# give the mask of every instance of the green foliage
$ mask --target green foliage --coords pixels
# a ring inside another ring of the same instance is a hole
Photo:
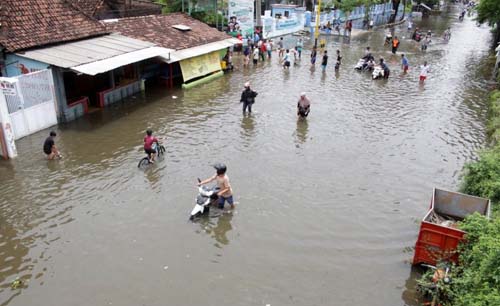
[[[494,91],[490,98],[489,120],[488,127],[488,135],[491,141],[495,145],[500,143],[500,91]]]
[[[481,0],[477,6],[477,18],[478,22],[483,23],[487,23],[492,26],[496,23],[500,23],[500,1],[496,0]]]
[[[158,3],[163,4],[162,11],[163,14],[167,14],[175,12],[179,12],[182,11],[182,0],[158,0]],[[187,2],[186,0],[186,2],[185,5]]]
[[[475,213],[460,223],[460,228],[467,232],[467,243],[460,245],[460,266],[456,267],[454,271],[455,275],[449,294],[452,302],[450,305],[459,306],[477,306],[500,305],[500,218],[495,218],[489,221],[485,217]]]
[[[487,198],[491,200],[495,209],[499,209],[498,206],[500,202],[500,142],[497,141],[500,139],[500,91],[494,91],[490,98],[490,113],[488,127],[488,131],[493,147],[480,153],[478,161],[467,164],[464,169],[465,170],[462,183],[462,192],[469,194]]]
[[[227,25],[227,18],[226,18],[221,14],[220,13],[216,15],[215,12],[198,11],[196,12],[192,12],[191,16],[194,18],[199,20],[210,25],[215,27],[216,23],[219,25],[223,22],[223,25]]]
[[[463,177],[462,188],[462,192],[473,195],[488,198],[493,202],[495,207],[500,201],[500,146],[497,146],[492,149],[481,152],[479,156],[480,158],[478,161],[470,163],[465,166],[465,173]]]

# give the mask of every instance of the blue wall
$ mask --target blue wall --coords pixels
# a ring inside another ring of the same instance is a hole
[[[28,71],[29,73],[46,69],[49,67],[49,64],[44,63],[19,56],[15,54],[7,54],[5,62],[5,66],[3,70],[2,69],[2,74],[7,77],[14,77],[23,74],[23,70]]]
[[[374,20],[374,26],[379,25],[387,23],[391,15],[392,11],[392,3],[388,3],[380,4],[369,7],[371,8],[366,8],[363,6],[356,7],[349,16],[349,19],[352,20],[354,28],[362,28],[366,10],[372,8],[368,13],[369,18]],[[346,14],[341,10],[333,10],[329,13],[322,13],[320,18],[321,24],[325,23],[328,21],[339,20],[344,24],[346,20]],[[399,5],[396,20],[399,20],[403,13],[404,7],[403,5]],[[314,27],[316,14],[313,11],[311,14],[311,19],[309,25]],[[308,21],[306,15],[306,27]]]

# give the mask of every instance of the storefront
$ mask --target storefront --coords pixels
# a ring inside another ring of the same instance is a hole
[[[93,110],[105,107],[141,91],[144,87],[141,68],[145,62],[155,58],[160,62],[168,59],[172,50],[155,46],[155,44],[115,34],[103,36],[64,44],[56,46],[33,50],[15,54],[22,65],[25,61],[52,68],[54,75],[55,90],[58,102],[58,118],[61,123],[73,120]]]

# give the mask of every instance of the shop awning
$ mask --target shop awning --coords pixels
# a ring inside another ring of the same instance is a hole
[[[169,58],[169,53],[174,50],[158,47],[152,43],[135,39],[117,34],[103,36],[66,43],[54,46],[16,53],[16,55],[63,68],[71,69],[81,73],[92,75],[112,70],[121,66],[162,55],[162,58]]]
[[[223,49],[233,46],[233,45],[241,43],[241,41],[235,38],[230,38],[221,41],[210,43],[195,47],[180,50],[170,53],[170,58],[165,57],[161,56],[165,62],[170,63],[177,62],[186,59],[191,58]]]
[[[105,72],[113,70],[120,67],[147,59],[159,56],[162,58],[168,58],[169,54],[172,50],[160,47],[150,47],[145,49],[131,52],[106,59],[86,64],[73,67],[70,67],[70,69],[76,71],[76,72],[94,76],[94,75]]]

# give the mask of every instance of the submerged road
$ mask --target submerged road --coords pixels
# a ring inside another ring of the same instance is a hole
[[[473,158],[485,139],[487,80],[492,69],[488,57],[489,29],[476,26],[469,18],[459,24],[455,12],[417,24],[425,30],[431,27],[437,37],[424,54],[402,26],[395,33],[402,38],[400,51],[408,55],[411,67],[408,75],[401,75],[400,55],[391,55],[389,48],[383,46],[384,32],[372,32],[347,42],[337,37],[327,38],[330,61],[326,74],[310,70],[307,47],[302,61],[285,73],[276,60],[243,70],[236,57],[237,70],[215,81],[190,90],[152,90],[127,102],[59,127],[57,142],[65,159],[47,163],[40,149],[48,130],[17,141],[20,158],[0,163],[0,306],[59,305],[233,305],[382,305],[414,305],[413,280],[410,263],[420,220],[427,209],[433,187],[456,190],[462,165]],[[226,162],[237,203],[236,211],[195,223],[187,222],[197,192],[195,178],[212,176],[214,162]],[[158,137],[166,137],[166,159],[142,171],[135,166],[142,156],[142,138],[146,127],[152,127]],[[369,44],[375,56],[386,58],[392,71],[389,81],[372,81],[368,74],[354,72],[353,67]],[[239,98],[243,83],[248,80],[259,94],[252,116],[242,116]],[[306,91],[313,104],[308,121],[296,121],[295,107],[299,92]],[[426,59],[433,69],[423,87],[418,84],[418,67]],[[334,52],[339,47],[344,57],[339,74],[334,72]],[[446,45],[439,37],[449,24],[452,28],[452,40]],[[22,290],[10,290],[10,284],[18,275],[25,282]]]

